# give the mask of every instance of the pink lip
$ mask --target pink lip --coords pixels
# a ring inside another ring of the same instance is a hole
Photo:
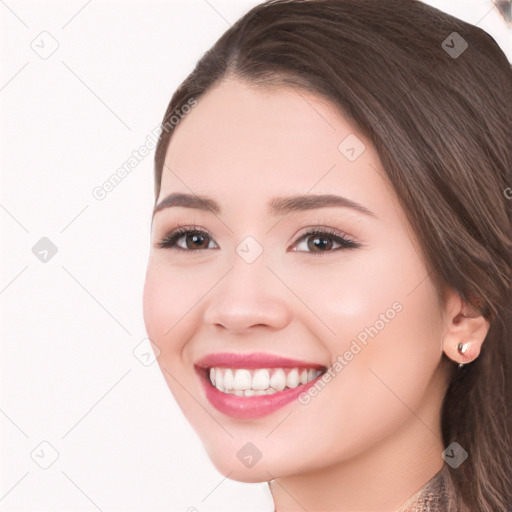
[[[207,369],[213,367],[246,368],[264,368],[281,367],[324,369],[327,368],[322,365],[300,361],[264,353],[239,354],[229,353],[209,354],[196,363],[196,370],[199,376],[207,398],[214,408],[229,416],[240,419],[247,419],[258,418],[268,415],[296,399],[302,393],[307,391],[309,387],[313,386],[322,375],[307,383],[299,386],[269,395],[263,395],[248,397],[242,397],[224,393],[216,389],[210,382]]]
[[[229,353],[225,353],[213,353],[207,355],[196,362],[196,366],[204,369],[214,367],[245,368],[245,369],[258,368],[311,368],[319,370],[326,367],[320,364],[296,360],[266,353],[256,353],[256,352],[245,354]]]

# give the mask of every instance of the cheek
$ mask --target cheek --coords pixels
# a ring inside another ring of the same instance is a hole
[[[179,351],[186,338],[186,332],[189,321],[189,316],[193,316],[193,307],[200,298],[200,289],[191,285],[189,273],[174,269],[150,258],[146,272],[143,295],[143,314],[146,330],[150,339],[157,344],[163,356],[167,353]]]
[[[424,332],[425,322],[430,323],[437,310],[434,291],[425,269],[414,250],[407,241],[397,237],[392,243],[382,244],[379,248],[355,249],[330,259],[322,257],[322,262],[312,265],[308,262],[281,269],[284,281],[293,283],[293,289],[315,315],[325,326],[310,329],[334,348],[343,349],[345,343],[375,324],[378,331],[388,330],[388,326],[398,317],[411,316],[411,328],[417,328],[420,332]]]
[[[163,376],[171,392],[184,415],[194,428],[204,418],[202,409],[197,407],[197,402],[190,399],[190,394],[194,389],[191,383],[196,379],[190,370],[192,362],[187,358],[187,341],[193,336],[193,332],[197,329],[197,313],[195,308],[206,291],[201,287],[193,285],[192,270],[188,272],[178,268],[171,268],[168,264],[160,262],[156,256],[149,261],[146,273],[143,294],[143,316],[147,334],[151,341],[157,345],[160,351],[157,361]]]
[[[296,281],[298,293],[331,330],[331,336],[323,329],[329,344],[338,352],[346,349],[351,340],[359,336],[359,340],[367,342],[369,347],[371,339],[383,339],[376,348],[382,347],[389,351],[403,350],[408,353],[419,348],[421,354],[425,347],[422,341],[440,335],[441,311],[436,299],[435,289],[422,262],[404,231],[397,228],[372,238],[373,247],[356,249],[342,255],[314,268],[294,269],[295,275],[302,276]],[[435,351],[442,346],[439,338]]]
[[[301,281],[297,281],[298,292],[314,313],[332,332],[321,326],[315,327],[311,324],[310,331],[323,334],[319,338],[328,348],[336,377],[332,382],[332,388],[343,411],[354,411],[360,422],[353,425],[356,431],[362,423],[375,424],[375,414],[385,422],[396,422],[409,412],[403,402],[414,408],[423,398],[442,357],[442,314],[436,299],[435,290],[426,270],[408,241],[395,240],[393,244],[383,245],[379,251],[353,252],[339,263],[321,266],[314,272],[302,272]]]
[[[168,311],[171,306],[172,302],[169,301],[170,297],[170,289],[165,278],[165,273],[159,272],[155,265],[150,262],[147,267],[144,286],[143,297],[143,314],[146,330],[150,338],[154,343],[161,339],[165,334],[169,327]]]

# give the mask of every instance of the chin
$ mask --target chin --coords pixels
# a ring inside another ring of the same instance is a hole
[[[263,454],[251,443],[244,440],[234,439],[229,443],[220,443],[214,440],[210,443],[204,444],[209,458],[211,462],[218,472],[231,480],[247,483],[256,483],[267,482],[292,470],[292,467],[286,467],[288,463],[285,464],[286,459],[282,454],[278,454],[274,452],[268,457]],[[262,448],[262,452],[266,451]]]
[[[271,468],[268,472],[268,466],[264,465],[263,460],[258,461],[252,468],[246,467],[237,459],[233,460],[218,459],[210,458],[211,461],[218,472],[231,480],[246,483],[256,483],[267,482],[273,479],[275,475]]]

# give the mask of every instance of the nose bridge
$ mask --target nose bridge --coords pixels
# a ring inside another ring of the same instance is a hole
[[[267,266],[268,259],[264,250],[258,251],[253,241],[247,240],[238,245],[236,249],[237,254],[233,255],[231,270],[225,275],[212,292],[205,315],[206,323],[221,325],[230,330],[241,331],[255,325],[267,325],[274,328],[282,328],[288,323],[291,317],[289,303],[285,294],[285,288],[279,283],[274,274]]]
[[[256,299],[266,293],[268,300],[271,296],[276,297],[275,289],[270,280],[272,273],[267,267],[270,253],[270,248],[264,247],[263,242],[259,242],[253,235],[247,235],[235,247],[234,253],[230,259],[232,269],[226,277],[228,280],[227,286],[230,293],[235,293],[242,297],[244,296],[256,298]]]

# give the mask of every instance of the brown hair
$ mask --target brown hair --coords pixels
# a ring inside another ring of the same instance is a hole
[[[174,93],[161,125],[168,126],[171,117],[192,98],[197,99],[224,78],[232,78],[259,86],[285,85],[315,93],[327,99],[375,148],[412,227],[421,242],[422,254],[438,287],[450,286],[492,322],[479,357],[460,371],[456,367],[442,407],[442,428],[445,447],[455,440],[470,454],[467,460],[450,473],[458,496],[457,510],[492,512],[512,510],[511,426],[512,338],[512,221],[510,192],[512,184],[512,67],[492,37],[483,30],[416,0],[271,0],[254,7],[223,34]],[[155,156],[155,201],[158,197],[165,156],[173,131],[167,129],[160,134]],[[459,55],[450,51],[457,37],[458,50],[467,46]]]

